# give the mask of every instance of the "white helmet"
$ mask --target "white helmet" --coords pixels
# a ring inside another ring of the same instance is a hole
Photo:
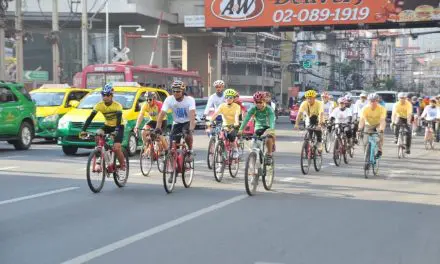
[[[363,92],[360,94],[360,97],[367,97],[368,96],[367,93]]]
[[[223,80],[217,80],[213,83],[214,87],[219,86],[225,86],[225,84]]]
[[[406,98],[407,97],[406,93],[402,92],[401,92],[399,93],[398,94],[398,98]]]
[[[372,93],[368,95],[368,100],[371,100],[369,101],[374,100],[379,100],[379,95],[375,93]]]

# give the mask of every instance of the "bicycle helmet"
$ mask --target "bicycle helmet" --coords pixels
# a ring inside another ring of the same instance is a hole
[[[378,101],[379,99],[379,95],[375,93],[372,93],[368,95],[368,100],[373,101]]]
[[[214,87],[220,86],[224,87],[225,85],[224,81],[222,80],[217,80],[213,83]]]
[[[405,93],[401,92],[399,94],[398,92],[398,96],[399,100],[401,98],[406,98],[407,97]]]
[[[177,80],[173,82],[172,85],[172,89],[176,89],[185,90],[185,85],[182,81],[178,80]]]
[[[337,99],[338,103],[342,103],[346,104],[347,102],[345,98],[346,97],[340,97],[339,99],[338,97],[338,101]]]
[[[224,93],[226,97],[235,97],[237,96],[237,92],[233,89],[227,89]]]
[[[350,102],[352,101],[352,95],[349,93],[344,96],[344,97],[347,102],[345,103]]]
[[[266,93],[261,91],[257,91],[253,96],[254,102],[261,101],[263,101],[265,99],[266,95]]]
[[[112,95],[114,91],[113,86],[113,84],[111,83],[107,83],[103,88],[101,92],[102,95]]]
[[[309,90],[305,92],[305,97],[308,98],[316,98],[317,94],[318,93],[314,90]]]
[[[363,92],[360,94],[360,97],[367,97],[368,96],[367,93]]]
[[[323,92],[321,96],[323,98],[330,98],[330,96],[328,92]]]
[[[144,96],[146,100],[147,99],[156,99],[156,93],[154,92],[149,91],[151,92],[146,92]]]

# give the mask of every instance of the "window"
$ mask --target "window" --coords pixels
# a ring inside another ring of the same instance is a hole
[[[136,93],[132,92],[115,92],[114,95],[113,100],[120,103],[123,107],[123,109],[129,109],[132,107]],[[77,107],[80,109],[93,109],[94,106],[101,101],[102,101],[101,93],[99,92],[95,92],[88,94],[81,102],[79,106]]]
[[[65,96],[65,92],[33,92],[31,96],[37,107],[38,106],[61,106],[64,100]]]
[[[23,87],[19,90],[20,92],[21,93],[22,93],[24,97],[30,101],[32,101],[32,99],[29,93],[26,89],[27,88]]]
[[[17,97],[12,93],[10,89],[2,87],[0,89],[0,103],[4,103],[13,102],[17,101]]]
[[[87,79],[86,88],[92,89],[97,88],[103,87],[106,83],[111,82],[123,82],[125,81],[125,77],[123,73],[88,73],[87,75]]]
[[[89,93],[85,91],[74,91],[76,92],[71,92],[68,97],[66,102],[66,106],[68,106],[70,102],[70,101],[74,100],[79,101],[86,95]]]

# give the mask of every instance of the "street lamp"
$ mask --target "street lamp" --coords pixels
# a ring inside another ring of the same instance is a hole
[[[121,51],[122,49],[122,28],[137,28],[136,31],[139,32],[143,32],[145,31],[145,27],[144,29],[141,25],[119,25],[119,47]]]

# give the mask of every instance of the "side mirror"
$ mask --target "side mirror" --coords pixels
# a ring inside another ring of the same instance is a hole
[[[74,108],[78,107],[79,103],[80,102],[76,100],[72,100],[69,102],[69,106]]]

